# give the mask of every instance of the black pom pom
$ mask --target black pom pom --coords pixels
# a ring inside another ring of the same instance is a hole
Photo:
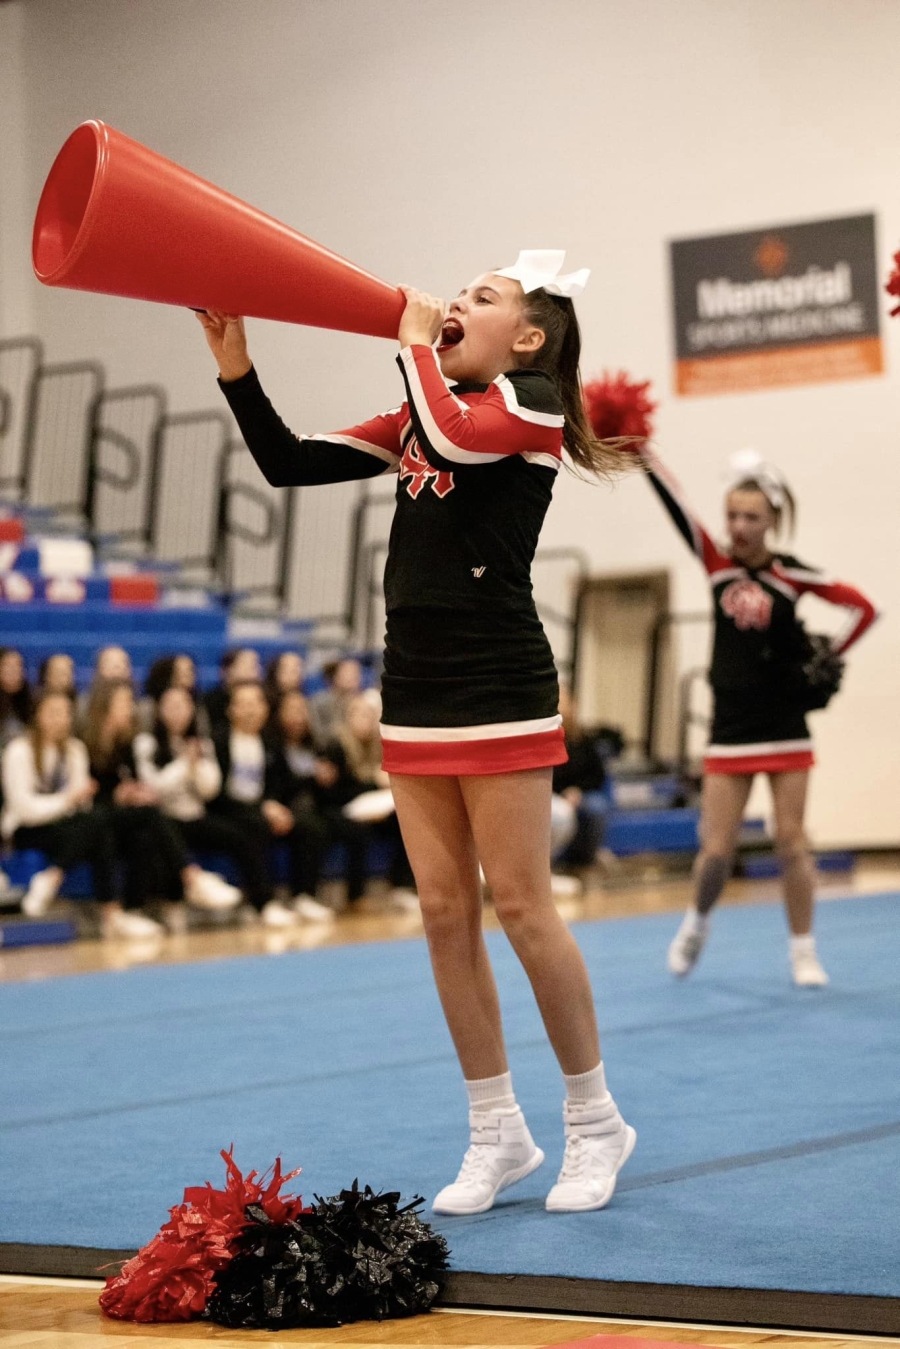
[[[307,1326],[331,1326],[358,1320],[412,1316],[429,1310],[439,1293],[448,1261],[447,1243],[417,1216],[421,1198],[401,1208],[398,1193],[380,1194],[355,1184],[330,1199],[318,1199],[312,1212],[293,1222],[275,1225],[254,1205],[246,1210],[251,1223],[240,1236],[238,1252],[217,1278],[215,1290],[207,1305],[205,1317],[229,1328],[277,1329]]]
[[[401,1208],[399,1193],[377,1194],[367,1185],[362,1191],[355,1180],[352,1187],[325,1201],[316,1196],[315,1213],[325,1257],[325,1266],[342,1279],[341,1310],[342,1320],[377,1320],[414,1315],[428,1310],[440,1292],[449,1254],[445,1240],[418,1217],[421,1197]]]
[[[227,1267],[217,1275],[215,1288],[204,1312],[205,1317],[228,1328],[263,1329],[274,1330],[302,1326],[337,1326],[342,1319],[334,1307],[333,1283],[323,1265],[323,1253],[311,1216],[283,1224],[273,1224],[261,1210],[251,1206],[246,1210],[251,1222],[241,1235],[237,1252]]]

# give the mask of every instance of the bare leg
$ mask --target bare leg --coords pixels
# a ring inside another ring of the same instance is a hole
[[[550,1040],[565,1075],[591,1072],[600,1061],[600,1048],[592,994],[586,967],[576,942],[552,903],[550,888],[550,821],[551,769],[542,769],[492,776],[469,776],[458,780],[477,849],[493,897],[497,915],[530,980]]]
[[[813,924],[815,880],[815,867],[804,829],[804,821],[809,773],[805,771],[770,774],[770,782],[774,806],[776,846],[782,867],[784,896],[789,926],[793,936],[805,936],[811,933]]]
[[[707,915],[718,900],[730,875],[744,811],[748,800],[753,779],[748,775],[707,774],[704,779],[702,793],[700,831],[701,847],[694,864],[695,906],[700,915]]]
[[[469,1081],[495,1077],[508,1071],[497,992],[482,932],[482,898],[475,845],[458,778],[393,775],[391,785],[403,837],[416,882],[437,990],[465,1078]]]

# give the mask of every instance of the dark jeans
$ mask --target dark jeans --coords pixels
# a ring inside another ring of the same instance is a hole
[[[606,825],[605,815],[580,805],[576,808],[577,826],[575,835],[560,857],[554,859],[565,865],[588,867],[594,864],[598,850],[602,843]]]
[[[116,849],[114,833],[108,816],[102,808],[79,812],[54,822],[38,826],[22,826],[15,833],[13,841],[17,849],[36,849],[45,853],[50,864],[66,872],[82,863],[89,863],[93,870],[95,898],[102,903],[116,899],[115,874]]]
[[[328,822],[310,801],[301,797],[293,802],[291,808],[294,819],[294,829],[287,839],[290,847],[292,884],[295,893],[307,894],[314,897],[320,880],[323,858],[331,840]]]
[[[214,813],[207,814],[206,821],[226,825],[235,840],[240,839],[241,855],[223,840],[220,844],[206,843],[197,846],[218,847],[234,856],[243,873],[248,901],[259,909],[272,898],[273,888],[270,861],[270,851],[273,845],[284,844],[289,849],[290,865],[290,882],[293,892],[315,896],[319,882],[323,857],[331,839],[327,820],[307,801],[300,797],[291,807],[295,827],[287,835],[274,835],[259,806],[233,801],[218,802]]]
[[[392,814],[384,820],[373,823],[362,823],[347,819],[339,809],[332,809],[325,812],[330,841],[342,843],[346,847],[348,856],[346,875],[348,901],[353,902],[362,896],[369,873],[368,862],[368,850],[374,840],[385,839],[392,844],[388,881],[392,888],[413,888],[414,880],[396,814]]]
[[[219,825],[225,826],[225,832],[219,835],[219,842],[196,844],[205,847],[219,847],[234,857],[241,871],[247,900],[259,911],[272,899],[274,887],[269,857],[273,836],[268,824],[258,805],[226,799],[217,802],[215,810],[208,813],[204,821],[197,822],[215,828]]]
[[[255,819],[250,823],[228,813],[207,813],[195,821],[174,821],[188,849],[225,854],[234,861],[240,874],[241,882],[249,901],[259,910],[272,896],[272,884],[269,872],[268,849],[271,842],[271,833],[260,815],[264,829],[258,829]]]
[[[124,904],[126,908],[139,908],[151,901],[160,899],[177,900],[183,899],[181,872],[190,861],[182,838],[174,823],[154,806],[120,806],[109,803],[97,808],[98,813],[105,813],[113,833],[117,853],[125,868]]]

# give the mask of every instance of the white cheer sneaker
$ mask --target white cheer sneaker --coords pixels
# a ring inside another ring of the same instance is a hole
[[[624,1122],[612,1097],[608,1096],[606,1101],[577,1104],[565,1102],[563,1113],[566,1137],[566,1144],[562,1167],[557,1181],[546,1199],[546,1209],[550,1211],[582,1211],[600,1209],[608,1204],[614,1193],[618,1173],[630,1156],[636,1143],[636,1131]]]
[[[807,988],[821,988],[827,986],[829,982],[829,977],[819,960],[815,949],[798,951],[791,955],[792,980],[795,986]]]
[[[476,1214],[489,1210],[500,1192],[523,1179],[539,1167],[544,1160],[544,1152],[535,1145],[520,1108],[516,1107],[486,1111],[469,1111],[470,1144],[455,1182],[443,1188],[433,1201],[432,1208],[437,1213],[460,1215]]]
[[[698,920],[697,914],[692,910],[688,910],[668,950],[667,963],[670,973],[680,978],[687,976],[691,971],[702,953],[708,936],[709,926],[708,920]]]

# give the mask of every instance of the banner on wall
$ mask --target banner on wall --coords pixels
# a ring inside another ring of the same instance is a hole
[[[699,396],[850,379],[879,374],[885,369],[879,323],[879,297],[875,241],[875,218],[872,214],[675,241],[670,244],[673,287],[676,356],[675,389],[681,396]]]

